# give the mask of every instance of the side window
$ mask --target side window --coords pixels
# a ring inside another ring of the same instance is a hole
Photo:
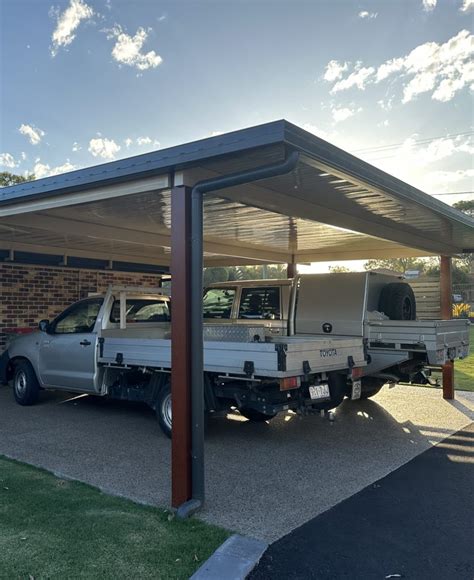
[[[210,288],[205,293],[203,299],[203,314],[204,318],[224,319],[228,319],[230,318],[235,295],[235,288]]]
[[[73,305],[57,318],[53,325],[53,332],[57,334],[87,333],[92,332],[99,312],[102,305],[103,299],[94,298],[96,299],[85,300]]]
[[[126,300],[126,319],[127,323],[149,322],[166,322],[170,321],[170,317],[169,304],[167,300],[159,299],[152,300],[150,299],[135,299],[131,298]],[[115,300],[113,304],[110,316],[110,321],[116,323],[120,323],[120,300]]]
[[[238,319],[266,319],[277,320],[281,319],[280,304],[280,287],[263,287],[242,288]]]

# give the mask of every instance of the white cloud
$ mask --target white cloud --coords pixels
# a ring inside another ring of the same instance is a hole
[[[469,10],[474,7],[474,0],[463,0],[463,4],[460,9],[460,11],[465,12]]]
[[[88,150],[94,157],[100,157],[104,159],[108,159],[112,160],[121,148],[114,140],[98,137],[100,138],[94,138],[90,140]]]
[[[436,74],[429,72],[424,72],[416,75],[405,87],[403,93],[403,97],[402,102],[406,103],[410,101],[417,95],[426,92],[430,91],[434,88],[436,80]]]
[[[461,169],[456,171],[442,170],[437,170],[430,172],[425,172],[420,179],[420,187],[429,193],[444,192],[461,189],[472,190],[472,181],[474,177],[474,169]]]
[[[28,138],[31,144],[35,145],[40,143],[42,138],[46,133],[40,129],[28,124],[22,124],[19,129],[20,133]]]
[[[437,2],[437,0],[422,0],[423,4],[423,8],[425,11],[429,11],[433,10],[436,6]]]
[[[19,165],[19,161],[18,163],[13,156],[9,153],[1,153],[0,156],[0,166],[6,167],[7,168],[12,169]]]
[[[330,82],[338,81],[333,84],[330,92],[334,93],[355,87],[363,91],[368,85],[382,82],[397,73],[402,82],[402,103],[408,103],[420,94],[430,92],[432,99],[444,102],[451,100],[460,91],[467,86],[472,88],[474,81],[474,64],[472,60],[474,52],[473,36],[466,30],[462,30],[443,44],[432,42],[427,42],[416,47],[405,56],[390,59],[379,65],[376,71],[374,67],[364,67],[362,62],[344,64],[348,74],[344,79],[341,70],[336,68],[337,74],[327,74],[333,69],[335,61],[330,61],[325,70]],[[383,107],[383,101],[378,102]]]
[[[148,32],[143,27],[139,27],[134,37],[125,33],[120,25],[115,25],[113,29],[109,31],[108,38],[116,38],[116,42],[112,51],[112,56],[114,60],[120,64],[125,64],[136,68],[142,71],[151,68],[155,68],[162,63],[162,58],[153,50],[146,53],[141,52],[144,44],[148,37]]]
[[[26,160],[27,156],[25,152],[21,152],[21,157],[23,161]]]
[[[93,9],[82,0],[71,0],[67,9],[57,16],[57,25],[52,35],[52,46],[50,50],[53,57],[55,56],[60,48],[70,45],[76,36],[75,32],[80,25],[81,21],[91,19],[94,14]]]
[[[348,62],[341,63],[336,60],[332,60],[327,64],[325,73],[323,79],[329,82],[332,82],[341,78],[343,73],[348,69]]]
[[[74,142],[72,147],[72,151],[75,152],[80,151],[82,148],[78,142]]]
[[[403,69],[404,65],[404,58],[395,58],[387,61],[378,67],[377,72],[376,78],[376,82],[383,80],[392,74],[399,71]]]
[[[135,143],[138,146],[142,146],[151,145],[154,147],[159,148],[161,143],[157,140],[153,140],[151,137],[147,136],[143,136],[135,139],[129,137],[125,139],[124,138],[124,143],[127,148],[130,148],[131,145]]]
[[[365,11],[361,11],[358,13],[358,17],[362,19],[375,19],[378,15],[379,14],[375,12],[371,12],[364,10]]]
[[[335,93],[344,90],[346,90],[352,87],[356,87],[360,90],[364,90],[366,85],[374,74],[376,70],[372,67],[361,67],[359,62],[354,72],[344,79],[342,79],[335,83],[330,92]]]
[[[357,112],[363,110],[360,108],[356,110],[356,109],[345,107],[338,108],[333,106],[331,110],[333,119],[337,123],[345,120],[353,116]]]
[[[68,159],[63,165],[52,167],[48,164],[41,163],[40,159],[36,159],[34,167],[32,171],[37,179],[54,175],[60,174],[77,169],[77,166],[71,164]]]

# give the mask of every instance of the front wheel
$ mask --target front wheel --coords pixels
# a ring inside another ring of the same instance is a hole
[[[31,364],[25,360],[16,362],[14,367],[13,386],[14,396],[17,403],[23,406],[29,406],[34,404],[38,401],[40,386],[34,370]]]
[[[158,397],[156,408],[156,412],[159,424],[164,434],[171,439],[172,435],[172,407],[171,388],[169,383],[162,388]]]

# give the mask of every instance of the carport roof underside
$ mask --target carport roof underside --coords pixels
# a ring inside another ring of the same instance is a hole
[[[288,174],[221,190],[204,196],[204,256],[206,265],[309,262],[331,260],[433,255],[453,255],[474,249],[474,220],[441,202],[286,121],[282,120],[175,147],[6,188],[0,190],[0,249],[165,265],[170,263],[171,191],[173,186],[194,185],[201,180],[279,162],[295,151],[300,154],[296,167]]]

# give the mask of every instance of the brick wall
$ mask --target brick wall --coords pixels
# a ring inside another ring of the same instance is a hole
[[[43,266],[23,265],[0,263],[0,352],[4,351],[8,328],[36,328],[39,320],[44,319],[52,319],[72,303],[87,296],[90,292],[104,292],[110,284],[145,286],[158,286],[158,277],[153,274],[135,273],[89,270]]]

